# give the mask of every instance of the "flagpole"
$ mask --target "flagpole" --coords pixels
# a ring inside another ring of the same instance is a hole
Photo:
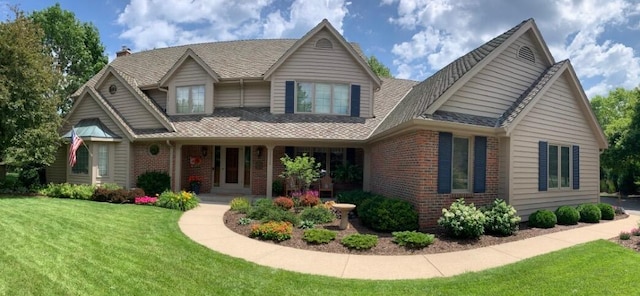
[[[87,150],[87,151],[91,157],[92,159],[93,157],[93,156],[90,149],[89,148],[84,140],[85,139],[82,139],[79,135],[78,138],[79,136],[82,140],[83,147],[84,146]],[[72,130],[74,131],[75,134],[75,126],[72,126]],[[77,133],[76,134],[77,136]]]

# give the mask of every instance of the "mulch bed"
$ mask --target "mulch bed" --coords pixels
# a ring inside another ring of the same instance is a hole
[[[362,225],[357,217],[349,218],[350,226],[345,230],[339,230],[339,220],[335,219],[334,223],[317,225],[317,227],[338,231],[337,239],[327,244],[317,245],[308,244],[302,240],[303,230],[298,228],[294,228],[292,238],[282,242],[275,242],[267,241],[278,245],[301,249],[333,253],[369,255],[404,255],[427,254],[450,252],[472,249],[510,242],[555,232],[592,225],[587,223],[581,223],[571,226],[558,225],[551,229],[530,228],[524,223],[520,223],[520,230],[514,235],[505,237],[490,235],[484,235],[477,239],[453,239],[446,236],[441,232],[435,233],[436,239],[432,245],[420,250],[412,250],[401,247],[392,242],[393,238],[390,233],[380,233],[373,231]],[[365,234],[374,234],[378,236],[378,245],[371,249],[363,251],[351,250],[338,243],[343,236],[356,233]],[[245,236],[250,236],[250,225],[238,225],[238,220],[246,215],[235,212],[227,211],[224,216],[225,225],[231,230]],[[615,220],[627,218],[626,215],[616,215]],[[636,242],[636,251],[640,247]],[[609,222],[602,219],[601,223]]]

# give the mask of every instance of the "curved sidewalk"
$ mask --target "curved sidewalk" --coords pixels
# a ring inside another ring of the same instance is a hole
[[[196,242],[218,252],[266,266],[298,272],[343,278],[366,279],[409,279],[451,276],[470,271],[478,271],[508,264],[582,243],[600,239],[608,239],[617,236],[622,230],[627,231],[636,226],[640,217],[633,215],[626,219],[597,224],[488,247],[448,253],[418,255],[388,256],[338,254],[296,249],[264,242],[240,235],[228,229],[224,224],[223,215],[229,209],[229,205],[209,204],[203,203],[198,208],[185,212],[178,222],[182,232]]]

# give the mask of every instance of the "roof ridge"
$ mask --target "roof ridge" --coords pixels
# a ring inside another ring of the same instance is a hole
[[[135,55],[142,53],[146,53],[154,51],[160,51],[166,49],[174,49],[184,47],[189,48],[187,47],[214,44],[219,44],[240,42],[257,41],[295,41],[300,38],[263,38],[261,39],[255,38],[253,39],[246,39],[230,40],[212,41],[208,41],[192,43],[176,45],[169,46],[149,49],[144,49],[139,51],[133,52],[131,54],[117,58],[128,58]]]
[[[569,61],[566,59],[556,63],[543,71],[541,74],[513,103],[497,120],[495,127],[503,127],[511,123],[542,89],[563,65]]]

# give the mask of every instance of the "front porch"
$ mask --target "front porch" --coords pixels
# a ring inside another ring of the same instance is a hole
[[[269,145],[214,145],[200,145],[196,144],[182,145],[178,144],[176,148],[176,165],[174,171],[173,186],[175,190],[180,189],[191,190],[189,183],[189,178],[196,178],[201,179],[200,194],[209,193],[218,195],[271,196],[283,194],[284,181],[279,175],[285,170],[279,158],[286,154],[291,157],[300,156],[306,154],[315,158],[321,165],[320,169],[324,171],[334,179],[334,195],[342,190],[365,189],[367,177],[366,150],[362,148],[350,147],[333,147]],[[353,178],[349,184],[344,182],[345,177]],[[358,170],[354,175],[353,170]]]

